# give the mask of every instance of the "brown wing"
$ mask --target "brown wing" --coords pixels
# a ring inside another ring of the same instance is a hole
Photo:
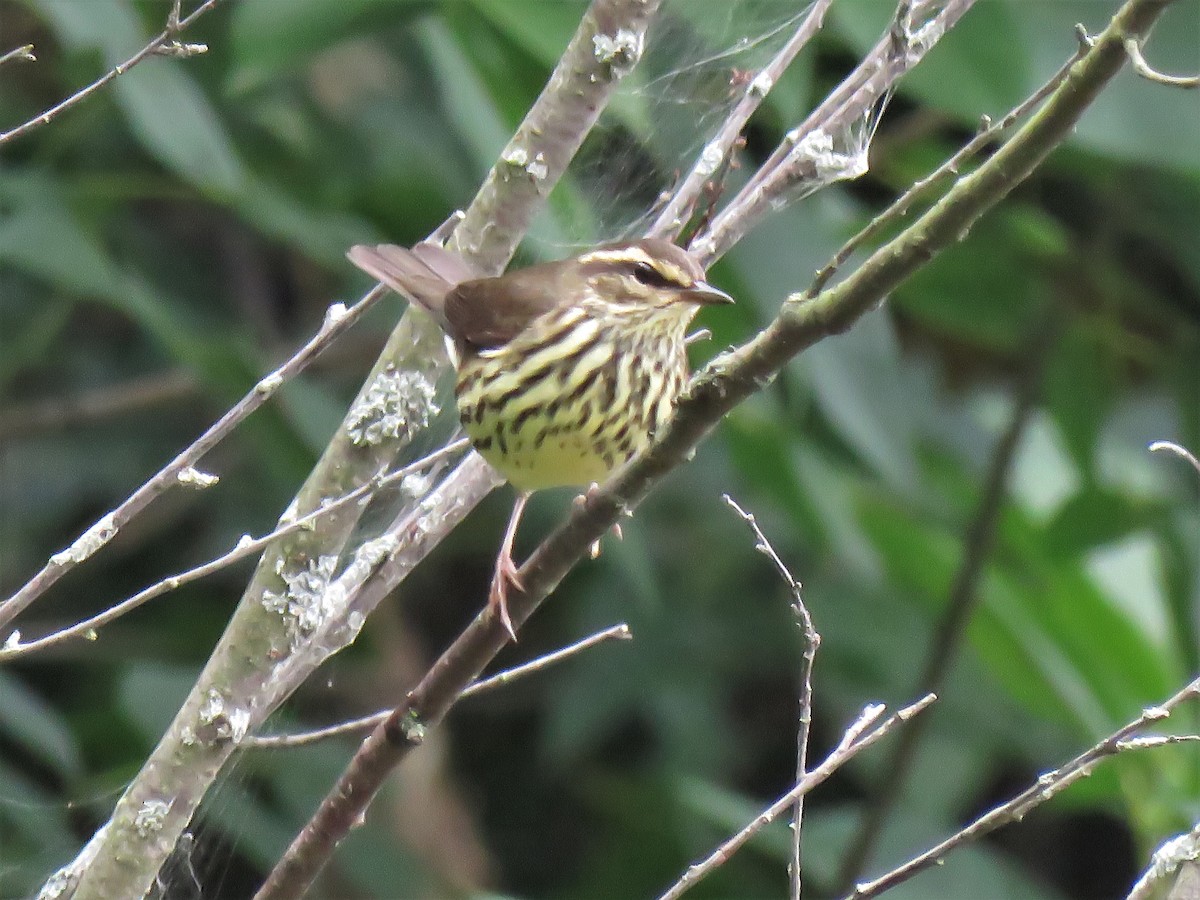
[[[409,249],[395,245],[353,246],[346,255],[356,266],[426,310],[444,330],[453,335],[444,311],[445,296],[456,284],[476,277],[476,273],[460,257],[434,244],[420,243]]]
[[[467,281],[458,285],[445,296],[444,314],[449,326],[447,330],[453,337],[481,349],[491,348],[509,342],[537,318],[569,299],[571,286],[563,283],[569,269],[562,260],[515,270],[497,278],[487,278]]]

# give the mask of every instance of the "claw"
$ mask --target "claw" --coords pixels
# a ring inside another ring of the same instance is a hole
[[[584,506],[586,502],[600,492],[600,485],[596,482],[592,482],[583,494],[577,495],[574,499],[574,505],[578,508]],[[591,544],[589,550],[591,559],[596,560],[601,554],[601,542],[598,540]],[[623,536],[620,523],[614,523],[610,530],[617,540],[622,540]]]
[[[508,588],[510,584],[519,591],[523,591],[524,587],[518,573],[518,569],[512,558],[512,548],[517,528],[529,495],[521,493],[517,497],[496,562],[496,566],[488,597],[488,608],[499,621],[511,639],[516,642],[515,630],[507,608]]]
[[[495,574],[489,592],[488,606],[494,616],[496,616],[514,643],[517,639],[507,606],[508,585],[510,584],[520,591],[524,589],[518,574],[517,568],[509,555],[503,555],[498,558]]]

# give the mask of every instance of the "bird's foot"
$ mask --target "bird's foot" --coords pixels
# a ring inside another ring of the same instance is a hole
[[[598,483],[592,482],[587,489],[584,494],[577,495],[574,500],[574,504],[578,507],[582,507],[587,501],[597,495],[601,489]],[[589,550],[591,559],[595,560],[601,555],[601,542],[598,540],[591,544]],[[611,532],[617,540],[623,540],[623,535],[619,521],[611,526]]]
[[[494,575],[489,592],[488,606],[492,613],[500,622],[514,643],[517,639],[507,606],[508,588],[510,584],[519,591],[524,591],[517,567],[509,554],[502,554],[498,557]]]

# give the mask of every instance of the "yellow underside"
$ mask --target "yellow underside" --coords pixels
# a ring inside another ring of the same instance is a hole
[[[577,436],[562,435],[549,439],[536,449],[519,444],[515,447],[510,444],[508,454],[503,454],[494,448],[480,451],[484,458],[520,491],[530,491],[563,486],[584,486],[604,481],[611,470],[604,459],[595,453],[591,447]]]
[[[602,481],[616,468],[650,443],[652,429],[670,415],[674,398],[687,371],[681,335],[686,320],[680,318],[665,337],[651,328],[632,334],[608,329],[607,339],[597,340],[603,332],[601,323],[587,317],[582,309],[569,309],[542,330],[562,329],[560,339],[550,344],[539,342],[536,328],[507,346],[466,358],[460,362],[458,402],[465,429],[481,455],[519,490],[530,491],[559,486],[583,486]],[[656,345],[650,353],[637,338],[670,344],[670,353]],[[655,366],[641,362],[659,355],[671,360],[671,365]],[[558,369],[553,362],[574,354],[572,365]]]

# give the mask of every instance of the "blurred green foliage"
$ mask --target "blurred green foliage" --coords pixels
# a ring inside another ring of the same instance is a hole
[[[1015,385],[1041,365],[967,637],[870,871],[904,859],[1181,686],[1199,668],[1200,510],[1195,472],[1145,449],[1158,438],[1200,449],[1200,122],[1195,97],[1123,74],[1085,117],[1074,139],[984,222],[851,331],[809,350],[771,387],[733,413],[692,464],[673,476],[596,562],[577,570],[504,661],[515,662],[617,621],[628,621],[636,640],[597,648],[552,671],[463,706],[409,774],[343,848],[321,896],[417,897],[489,890],[539,898],[652,895],[791,782],[799,640],[783,587],[719,496],[727,491],[755,513],[797,576],[823,639],[815,670],[814,758],[821,756],[865,702],[910,700],[955,575],[997,438],[1010,425]],[[541,0],[238,0],[217,8],[184,36],[211,49],[191,60],[151,59],[53,123],[0,148],[0,595],[140,483],[318,325],[326,305],[366,287],[341,257],[350,244],[379,238],[412,243],[468,200],[574,30],[584,4]],[[170,717],[220,631],[248,571],[242,566],[153,604],[98,637],[0,671],[0,897],[25,896],[89,837]],[[794,204],[741,243],[713,273],[742,303],[705,323],[716,335],[697,357],[750,336],[872,212],[964,142],[981,115],[1001,116],[1073,52],[1075,21],[1099,29],[1115,3],[982,0],[909,79],[883,122],[867,178]],[[270,527],[333,430],[401,308],[394,302],[352,333],[205,462],[223,481],[209,492],[169,495],[20,620],[24,635],[45,633]],[[1187,745],[1124,755],[1024,822],[893,893],[909,897],[1093,897],[1122,895],[1156,843],[1200,818],[1200,763]],[[489,501],[405,586],[323,678],[290,705],[280,724],[333,721],[387,704],[479,607],[504,509]],[[341,742],[299,752],[244,755],[220,786],[167,879],[167,896],[246,897],[335,777],[352,746]],[[29,118],[132,53],[162,26],[168,3],[121,0],[0,0],[0,51],[33,42],[39,61],[0,67],[0,130]],[[827,27],[753,123],[743,167],[749,169],[881,33],[891,8],[880,0],[836,0]],[[809,895],[825,896],[887,753],[877,747],[819,791],[806,808],[805,854]],[[671,60],[651,56],[644,92],[623,98],[602,146],[634,147],[668,176],[686,142],[644,106]],[[613,212],[583,168],[561,190],[528,255],[602,236]],[[788,850],[786,827],[768,829],[694,895],[779,896]],[[1181,3],[1156,30],[1146,55],[1166,72],[1200,70],[1200,6]],[[738,38],[736,17],[714,1],[677,4],[678,29],[718,49]],[[529,544],[563,514],[566,497],[539,497],[523,537]],[[778,16],[783,1],[738,6]],[[1033,336],[1055,329],[1042,361]],[[1170,726],[1195,731],[1194,709]]]

